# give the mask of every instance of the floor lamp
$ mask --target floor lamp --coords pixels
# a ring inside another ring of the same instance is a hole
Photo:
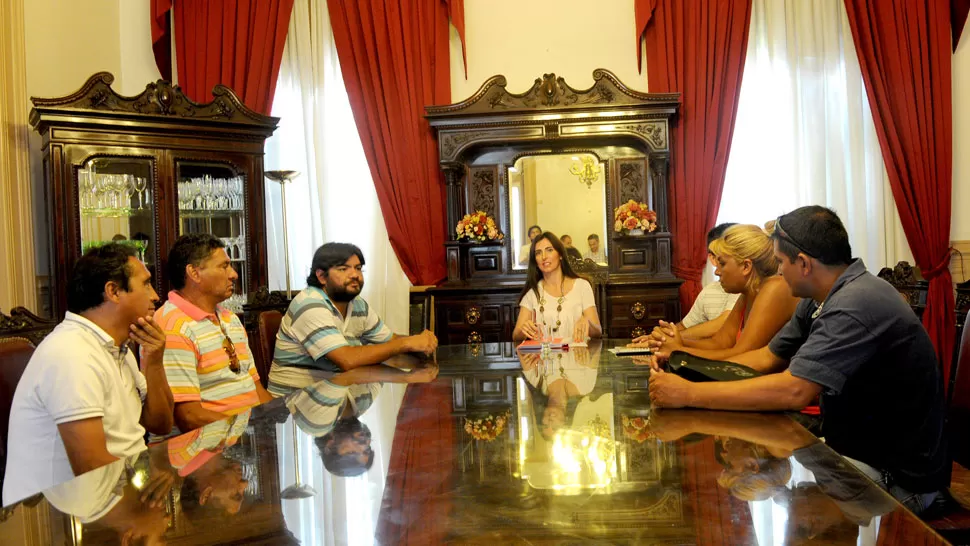
[[[286,289],[288,299],[292,299],[288,245],[287,217],[286,210],[286,185],[301,174],[297,171],[285,170],[273,170],[264,172],[265,177],[280,184],[281,190],[282,216],[283,237]]]

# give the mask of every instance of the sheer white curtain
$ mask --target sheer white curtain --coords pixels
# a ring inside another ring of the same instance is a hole
[[[874,271],[903,259],[913,262],[894,204],[869,107],[849,25],[842,0],[753,0],[750,36],[736,124],[718,221],[761,224],[802,205],[819,204],[832,208],[840,215],[848,231],[854,256],[863,258],[868,268]]]
[[[410,286],[390,245],[374,187],[356,129],[334,47],[326,1],[296,0],[290,22],[272,114],[281,118],[280,127],[266,145],[265,169],[295,169],[303,174],[286,188],[290,275],[294,290],[303,289],[313,253],[322,243],[334,241],[354,243],[361,248],[366,259],[364,297],[394,332],[405,333],[408,327],[408,293]],[[266,181],[266,206],[270,288],[285,289],[285,275],[280,188],[275,182]]]
[[[295,0],[272,113],[281,118],[280,127],[266,145],[265,169],[295,169],[303,174],[286,188],[291,287],[296,291],[305,287],[313,252],[326,241],[352,242],[361,248],[366,259],[364,297],[395,333],[407,333],[409,282],[389,244],[377,197],[353,118],[334,47],[326,2],[317,0]],[[353,479],[335,478],[325,471],[312,439],[300,431],[298,449],[294,450],[291,424],[279,425],[279,461],[281,485],[289,485],[295,478],[295,461],[299,461],[303,481],[314,487],[318,494],[310,499],[282,501],[288,529],[304,544],[366,544],[372,542],[388,464],[396,417],[405,390],[400,385],[388,385],[361,420],[371,428],[376,461],[369,472]],[[266,181],[266,206],[270,288],[285,289],[285,268],[280,186],[274,182]]]

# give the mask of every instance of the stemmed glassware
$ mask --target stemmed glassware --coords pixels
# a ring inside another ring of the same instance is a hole
[[[209,175],[186,179],[178,183],[179,205],[181,210],[206,211],[243,211],[243,204],[244,186],[242,177],[220,178],[214,178]]]
[[[135,177],[133,180],[133,190],[138,194],[139,203],[138,210],[144,210],[145,193],[147,188],[147,179],[143,177]]]

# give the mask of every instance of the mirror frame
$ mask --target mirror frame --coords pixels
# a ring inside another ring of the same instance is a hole
[[[439,162],[446,178],[448,239],[446,250],[449,283],[488,282],[521,283],[525,270],[512,270],[513,250],[510,236],[501,243],[472,244],[455,240],[454,226],[468,211],[483,210],[494,218],[506,235],[510,229],[508,202],[508,169],[518,157],[566,153],[594,153],[604,165],[607,188],[606,210],[607,220],[617,205],[629,198],[649,199],[658,216],[656,231],[646,236],[635,237],[608,232],[609,277],[651,278],[661,281],[676,279],[671,271],[671,237],[668,224],[669,131],[680,106],[680,94],[650,94],[631,90],[607,69],[594,70],[592,87],[578,91],[554,74],[544,74],[523,94],[508,93],[506,77],[499,75],[489,78],[474,95],[463,101],[447,106],[426,106],[426,117],[438,136]]]

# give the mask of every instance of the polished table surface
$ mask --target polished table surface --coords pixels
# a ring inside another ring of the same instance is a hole
[[[325,470],[314,438],[300,430],[281,399],[150,448],[142,454],[93,471],[3,511],[0,535],[1,544],[83,544],[161,542],[172,544],[725,544],[946,544],[944,540],[787,415],[676,410],[652,411],[646,393],[649,370],[636,361],[609,353],[610,340],[564,353],[517,355],[511,343],[440,347],[436,356],[442,371],[432,384],[386,385],[360,420],[369,430],[374,464],[358,477],[339,477]]]

